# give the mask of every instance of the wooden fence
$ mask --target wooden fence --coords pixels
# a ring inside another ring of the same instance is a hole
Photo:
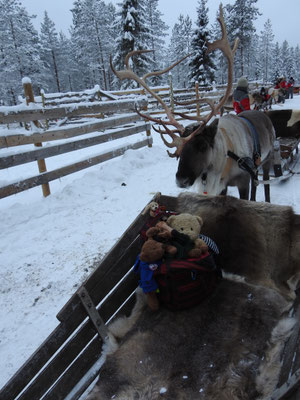
[[[35,144],[34,149],[7,155],[0,156],[0,170],[36,161],[39,163],[39,174],[23,180],[4,186],[0,187],[0,198],[2,198],[42,185],[44,196],[50,195],[49,182],[121,155],[128,149],[136,149],[146,146],[151,147],[152,143],[150,123],[146,122],[134,112],[135,107],[143,108],[147,107],[147,100],[144,96],[139,99],[125,99],[80,103],[74,107],[74,104],[57,106],[49,108],[43,107],[33,103],[28,107],[4,107],[4,111],[0,110],[0,124],[11,124],[9,134],[0,137],[0,148],[15,148],[22,145]],[[146,138],[127,145],[116,148],[112,151],[100,154],[48,172],[44,160],[50,157],[56,156],[130,136],[146,131]],[[34,128],[37,132],[24,133],[14,132],[16,130],[15,123],[27,123],[34,122]],[[62,122],[56,120],[71,121],[73,117],[77,118],[75,126],[70,125],[62,126]],[[94,121],[90,119],[86,120],[78,120],[79,117],[87,116],[96,118],[100,115],[103,119]],[[60,144],[42,147],[43,143],[60,140]],[[46,129],[45,121],[56,121],[50,129]],[[87,135],[97,131],[96,135]],[[76,138],[83,135],[81,139]]]
[[[49,182],[97,164],[122,154],[129,148],[136,149],[147,145],[151,147],[150,124],[143,122],[141,118],[135,114],[122,115],[123,112],[134,111],[136,106],[154,116],[164,112],[156,99],[147,94],[144,89],[135,89],[111,92],[103,91],[96,85],[93,89],[80,92],[46,94],[42,91],[40,96],[34,98],[30,84],[24,83],[25,99],[27,106],[0,107],[0,124],[6,124],[10,129],[9,135],[0,136],[0,149],[32,144],[37,147],[33,150],[0,157],[0,170],[31,162],[37,161],[39,166],[39,175],[1,187],[0,188],[0,199],[20,192],[42,184],[44,197],[50,194]],[[199,105],[180,106],[175,103],[207,97],[217,102],[224,93],[225,85],[212,88],[201,88],[196,83],[195,88],[173,89],[171,80],[169,86],[151,88],[170,107],[178,112],[190,113],[199,115],[210,109],[207,105]],[[47,172],[45,159],[55,156],[89,147],[135,134],[147,131],[147,139],[92,158],[87,159],[53,171]],[[36,132],[28,133],[14,133],[15,123],[25,124],[25,128],[29,129],[28,124],[34,124]],[[99,131],[97,136],[83,138],[72,141],[68,139],[87,134]],[[63,144],[54,145],[43,148],[43,144],[57,140],[68,140]],[[118,127],[118,130],[108,133],[99,132],[105,130]],[[253,91],[258,88],[258,84],[251,84],[249,88]],[[125,124],[132,124],[131,127],[120,127]],[[115,118],[114,114],[122,114]],[[103,120],[94,121],[90,118]]]

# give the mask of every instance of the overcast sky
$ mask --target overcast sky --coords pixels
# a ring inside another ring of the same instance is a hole
[[[286,39],[292,47],[300,43],[299,24],[300,26],[300,0],[258,0],[257,5],[262,14],[255,23],[258,33],[262,30],[264,24],[269,17],[271,21],[275,38],[280,44]],[[62,31],[68,34],[68,29],[72,22],[72,15],[70,11],[75,0],[21,0],[21,2],[30,14],[37,14],[35,26],[39,31],[41,20],[42,22],[44,11],[47,10],[50,18],[55,22],[57,30]],[[189,15],[194,23],[197,17],[196,11],[198,4],[198,0],[160,0],[159,5],[160,9],[163,14],[163,20],[172,28],[177,21],[180,13],[184,15]],[[215,18],[220,2],[219,0],[208,0],[209,16],[210,23],[214,22]],[[233,4],[235,0],[223,0],[223,4]],[[112,3],[116,5],[123,0],[112,0]]]

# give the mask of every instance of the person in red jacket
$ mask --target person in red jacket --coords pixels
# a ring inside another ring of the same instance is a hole
[[[242,77],[238,80],[237,86],[233,93],[233,105],[234,109],[237,114],[241,113],[243,111],[250,110],[250,102],[248,92],[248,82],[246,78]]]
[[[280,87],[282,91],[282,93],[285,99],[287,98],[287,84],[286,79],[284,76],[281,80],[280,85]]]

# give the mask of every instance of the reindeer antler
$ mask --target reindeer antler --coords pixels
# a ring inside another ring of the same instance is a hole
[[[227,59],[228,65],[228,82],[225,94],[220,102],[216,106],[212,100],[208,98],[203,98],[184,103],[176,103],[181,105],[185,105],[205,103],[209,104],[211,111],[209,114],[203,117],[190,117],[183,113],[174,112],[174,114],[182,117],[187,119],[200,121],[202,122],[197,129],[193,132],[193,136],[199,134],[207,124],[212,117],[217,114],[222,107],[226,102],[232,90],[234,57],[236,51],[238,46],[239,40],[240,39],[236,38],[232,49],[228,40],[226,28],[224,21],[223,11],[222,4],[220,4],[219,9],[220,14],[218,18],[218,22],[220,23],[222,34],[222,38],[213,42],[214,43],[207,42],[207,54],[217,49],[221,50]]]
[[[167,72],[173,68],[178,64],[191,55],[189,54],[165,69],[161,71],[150,72],[146,74],[141,78],[133,72],[129,65],[129,61],[132,56],[146,53],[154,51],[152,50],[135,50],[130,52],[126,55],[124,63],[125,63],[126,69],[120,71],[116,71],[112,63],[112,58],[110,55],[110,63],[112,70],[117,77],[121,80],[126,79],[131,79],[135,81],[140,85],[160,103],[164,109],[169,119],[168,121],[164,121],[164,125],[167,124],[175,126],[179,132],[184,132],[184,127],[175,119],[171,110],[161,98],[153,91],[150,88],[146,83],[145,80],[151,76],[157,75],[161,75]],[[162,124],[161,119],[157,119],[151,118],[147,115],[143,114],[136,110],[142,117],[150,120],[159,124]]]
[[[236,39],[232,50],[228,40],[223,14],[222,4],[220,4],[220,15],[218,19],[221,27],[222,34],[222,38],[212,43],[207,42],[207,51],[208,53],[218,49],[222,51],[227,59],[228,63],[228,82],[225,94],[217,107],[211,99],[205,98],[199,99],[195,101],[184,103],[185,105],[199,103],[207,103],[211,107],[211,111],[208,115],[201,117],[193,117],[189,116],[184,113],[173,112],[159,96],[155,92],[150,89],[144,80],[151,76],[160,75],[170,70],[190,55],[189,54],[162,71],[152,72],[146,74],[141,78],[136,75],[129,66],[129,61],[132,56],[154,51],[152,50],[135,50],[127,54],[125,60],[126,70],[116,71],[112,64],[112,59],[110,56],[110,63],[112,70],[119,79],[131,79],[135,81],[139,84],[161,104],[167,114],[168,120],[154,118],[142,113],[136,109],[137,113],[142,117],[163,126],[166,131],[153,127],[156,132],[160,133],[162,139],[166,146],[170,148],[176,147],[176,151],[172,154],[168,151],[169,157],[179,157],[185,144],[195,136],[200,133],[212,117],[217,114],[226,101],[230,94],[232,89],[233,71],[233,63],[234,57],[238,44],[238,39]],[[174,115],[179,115],[185,119],[194,120],[201,122],[199,126],[188,137],[182,137],[185,129],[175,118]],[[167,134],[171,137],[172,141],[170,144],[163,136]],[[171,131],[166,125],[173,125],[176,129]]]

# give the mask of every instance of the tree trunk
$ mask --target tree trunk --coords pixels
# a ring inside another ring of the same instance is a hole
[[[16,53],[16,55],[18,60],[20,76],[21,76],[21,80],[24,76],[24,72],[22,66],[20,57],[19,52],[19,51],[16,40],[15,32],[13,23],[11,19],[10,18],[10,22],[11,32],[13,40]]]
[[[100,63],[102,65],[102,69],[104,84],[104,89],[108,91],[107,86],[106,74],[104,60],[103,55],[102,44],[100,39],[98,25],[96,21],[95,22],[95,26],[97,34],[97,40],[99,49]]]
[[[58,71],[57,66],[55,54],[53,49],[51,50],[53,62],[55,75],[56,81],[58,92],[62,91],[60,89],[60,84],[58,75]]]

